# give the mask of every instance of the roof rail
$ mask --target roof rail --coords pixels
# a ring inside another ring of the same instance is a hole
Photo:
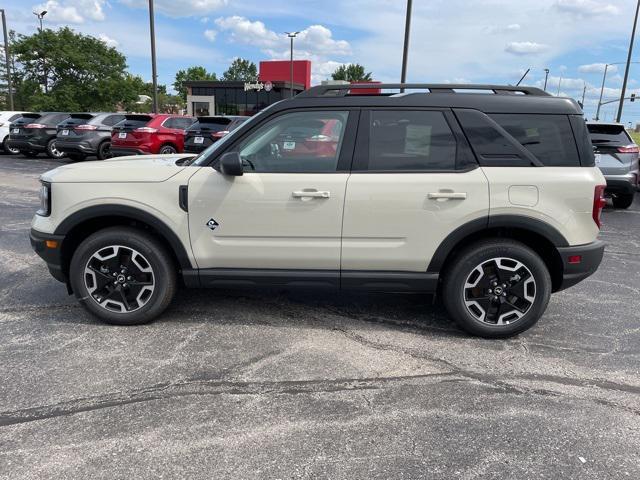
[[[441,84],[401,83],[365,83],[359,84],[356,83],[352,84],[322,85],[312,87],[298,94],[297,97],[305,97],[344,96],[348,95],[350,90],[367,89],[427,89],[431,93],[458,93],[454,90],[469,90],[488,91],[494,94],[519,94],[535,96],[550,96],[550,94],[536,87],[501,85],[463,84]],[[417,93],[428,93],[426,92],[414,92]]]

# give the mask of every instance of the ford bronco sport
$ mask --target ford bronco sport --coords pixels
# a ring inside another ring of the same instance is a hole
[[[30,241],[55,278],[65,283],[88,310],[110,324],[130,325],[152,321],[169,305],[179,282],[191,287],[258,285],[326,287],[372,291],[438,293],[451,317],[467,332],[486,337],[506,337],[532,327],[545,311],[551,293],[570,287],[594,273],[601,261],[605,245],[598,240],[605,180],[594,164],[594,155],[580,107],[573,99],[552,97],[537,88],[481,85],[382,84],[383,94],[352,94],[371,85],[330,85],[313,87],[292,99],[273,104],[195,157],[180,155],[120,159],[63,166],[41,175],[41,207],[33,219]]]

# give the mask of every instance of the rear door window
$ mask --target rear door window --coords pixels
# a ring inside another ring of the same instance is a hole
[[[455,170],[457,142],[442,112],[438,111],[390,110],[373,110],[370,117],[368,171],[426,171]]]
[[[545,166],[580,166],[580,161],[569,119],[566,115],[528,114],[489,114],[489,116],[529,151]]]

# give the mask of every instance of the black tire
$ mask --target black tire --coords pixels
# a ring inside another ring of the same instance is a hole
[[[55,144],[56,140],[57,139],[53,138],[48,141],[46,148],[46,153],[49,158],[55,159],[59,159],[65,157],[65,153],[56,149]]]
[[[111,152],[111,142],[109,141],[103,141],[99,146],[97,150],[97,156],[98,160],[104,160],[110,158],[114,157],[113,156]]]
[[[8,137],[7,135],[3,141],[3,147],[4,153],[12,155],[17,155],[20,153],[19,149],[15,148],[9,147],[8,143],[9,139],[9,135]]]
[[[85,154],[69,153],[71,154],[67,154],[67,157],[73,161],[83,161],[86,159],[86,155]]]
[[[163,312],[171,302],[176,290],[176,268],[169,253],[156,239],[144,231],[129,227],[111,227],[96,232],[83,241],[74,252],[70,267],[70,281],[74,292],[79,301],[88,311],[107,323],[118,325],[138,325],[150,322]],[[138,265],[146,265],[151,269],[151,273],[143,273]],[[96,255],[106,259],[110,254],[112,258],[103,262],[96,259]],[[135,288],[125,282],[136,283]],[[153,287],[139,287],[151,283]],[[94,273],[85,273],[89,267]],[[111,282],[111,277],[115,272],[114,283]],[[137,263],[132,263],[132,258],[137,258]],[[123,265],[130,270],[122,271]],[[152,288],[148,295],[148,288]],[[131,311],[126,310],[131,306]]]
[[[623,209],[627,209],[633,204],[635,195],[633,194],[620,195],[616,195],[612,197],[612,201],[614,208]]]
[[[34,151],[20,151],[20,153],[24,156],[28,158],[34,158],[38,157],[39,153]]]
[[[517,241],[496,238],[478,242],[469,246],[458,254],[450,264],[448,271],[444,272],[443,292],[443,302],[449,314],[462,329],[471,334],[487,338],[502,338],[518,334],[532,327],[539,319],[546,309],[550,297],[552,286],[550,274],[544,262],[532,249]],[[516,268],[512,274],[508,273],[512,268]],[[471,286],[465,288],[468,279]]]
[[[159,153],[160,154],[173,154],[177,153],[177,149],[172,145],[170,144],[165,144],[160,148]]]

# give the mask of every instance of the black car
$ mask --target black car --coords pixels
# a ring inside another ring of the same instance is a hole
[[[198,117],[196,122],[185,130],[184,151],[190,153],[199,153],[216,141],[224,136],[236,128],[250,117],[246,116],[207,116],[203,117]]]
[[[100,160],[111,158],[111,132],[115,124],[125,119],[125,113],[75,113],[59,124],[57,128],[56,147],[59,151],[66,153],[70,159],[78,161],[83,160],[90,155],[95,155]]]
[[[25,114],[11,124],[8,145],[12,148],[16,148],[24,155],[30,157],[36,157],[40,152],[44,152],[51,158],[63,158],[65,154],[57,149],[56,144],[57,124],[70,117],[70,113],[52,112],[41,113]]]

